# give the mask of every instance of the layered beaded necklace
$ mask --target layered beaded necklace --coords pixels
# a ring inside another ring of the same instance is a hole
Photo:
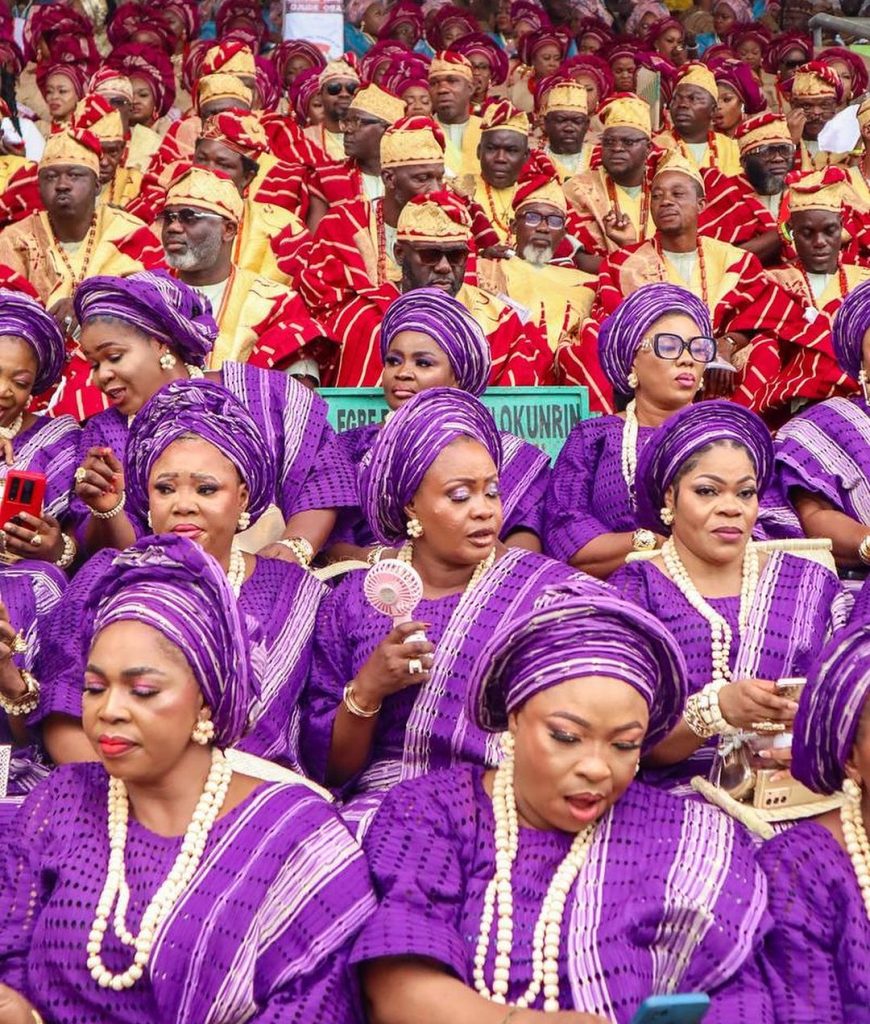
[[[506,235],[510,233],[511,209],[510,203],[502,210],[500,215],[496,208],[495,199],[491,185],[484,180],[484,189],[490,217],[498,229]],[[512,202],[513,196],[510,197]]]
[[[851,779],[846,779],[843,788],[846,798],[840,810],[842,828],[847,851],[853,866],[867,916],[870,920],[870,843],[864,823],[862,809],[862,791],[860,786]]]
[[[0,426],[0,438],[11,440],[17,436],[21,429],[24,418],[24,411],[22,410],[16,418],[8,427]]]
[[[241,587],[245,580],[246,568],[245,560],[242,551],[236,548],[232,548],[230,555],[229,566],[227,574],[229,584],[236,598],[240,598]]]
[[[496,555],[495,546],[489,553],[475,568],[465,588],[465,592],[473,590],[480,581],[484,574],[491,568],[495,561]],[[409,540],[398,550],[398,558],[402,561],[410,565],[412,564],[413,554],[413,543]]]
[[[707,272],[704,251],[701,236],[697,236],[696,244],[697,250],[698,265],[700,274],[701,293],[700,297],[708,308],[710,308],[708,286]],[[660,261],[659,270],[659,280],[663,282],[666,281],[666,276],[664,262],[666,257],[661,242],[658,237],[653,237],[652,242]]]
[[[661,554],[670,578],[691,605],[709,623],[711,636],[712,670],[711,685],[722,686],[731,681],[730,656],[733,637],[730,625],[726,619],[711,606],[696,587],[678,553],[673,539],[669,538],[661,548]],[[745,629],[758,585],[759,571],[759,556],[751,540],[746,546],[743,560],[738,624],[741,631]]]
[[[636,510],[635,484],[638,456],[637,452],[639,425],[636,413],[636,403],[633,398],[626,406],[621,448],[621,458],[622,474],[628,490],[630,507]]]
[[[808,273],[801,263],[796,267],[802,275],[811,304],[813,308],[818,309],[819,307],[811,285]],[[837,270],[839,293],[841,299],[845,297],[848,291],[848,283],[845,270],[842,264],[838,261]]]
[[[708,133],[706,142],[708,153],[707,167],[716,168],[719,166],[718,157],[718,149],[716,139],[716,134],[712,129]],[[686,143],[679,135],[675,129],[672,134],[683,156],[690,162],[694,162],[694,158]]]
[[[387,281],[387,261],[388,255],[386,251],[387,246],[383,207],[383,199],[374,201],[373,205],[375,209],[376,225],[377,267],[377,285],[381,286]]]
[[[232,775],[232,768],[219,750],[213,747],[211,769],[171,870],[144,912],[138,936],[133,936],[126,926],[125,917],[130,895],[125,876],[124,861],[129,814],[129,801],[126,787],[122,779],[110,778],[108,792],[108,830],[110,849],[107,878],[99,900],[87,944],[87,966],[91,975],[100,986],[118,991],[131,988],[142,976],[149,960],[157,932],[192,879],[202,858],[209,834],[224,804]],[[116,975],[106,968],[101,957],[101,949],[116,900],[113,922],[115,933],[122,943],[135,949],[133,963],[124,971]]]
[[[475,953],[473,974],[475,990],[482,996],[495,1003],[506,1004],[510,985],[513,939],[513,900],[511,876],[519,845],[519,827],[514,785],[514,758],[509,754],[497,768],[493,783],[492,805],[495,822],[495,873],[485,891],[480,930]],[[525,992],[512,1004],[521,1009],[531,1007],[543,989],[545,1012],[557,1012],[559,1008],[559,953],[563,918],[569,894],[587,858],[597,828],[594,822],[576,835],[568,853],[557,869],[548,887],[533,934],[532,959],[532,980]],[[492,990],[486,984],[485,970],[496,913],[498,917]]]

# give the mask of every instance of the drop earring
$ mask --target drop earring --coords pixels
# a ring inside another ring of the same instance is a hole
[[[152,518],[150,510],[149,510],[146,517],[147,523],[147,527],[148,525],[149,529],[153,527]]]
[[[159,357],[159,363],[162,370],[167,371],[171,370],[176,366],[177,362],[176,358],[170,351],[166,351]]]
[[[629,386],[632,391],[636,390],[639,382],[636,372],[632,370],[628,375],[627,380]]]
[[[407,536],[413,539],[417,539],[423,536],[423,526],[419,519],[413,517],[408,520],[406,527]]]
[[[673,524],[675,517],[674,510],[666,506],[660,509],[660,518],[662,523],[666,526],[670,526]]]
[[[239,514],[238,521],[238,532],[244,532],[251,526],[251,515],[246,509]]]
[[[210,718],[198,718],[191,734],[191,740],[195,743],[202,746],[206,746],[214,739],[215,733],[215,729],[214,724]]]

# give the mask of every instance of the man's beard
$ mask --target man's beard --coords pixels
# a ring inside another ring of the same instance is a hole
[[[205,239],[196,245],[189,242],[185,251],[176,253],[165,252],[166,263],[174,270],[185,272],[208,269],[216,263],[222,246],[222,242],[219,237]]]
[[[521,258],[526,262],[536,267],[543,267],[550,263],[554,255],[554,251],[553,247],[549,245],[545,248],[541,248],[529,242],[520,253]]]
[[[784,191],[786,174],[775,174],[765,171],[761,164],[747,159],[744,170],[747,178],[758,195],[777,195]]]

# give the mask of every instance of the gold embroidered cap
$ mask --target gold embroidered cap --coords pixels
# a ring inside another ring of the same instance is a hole
[[[561,184],[558,179],[558,173],[551,159],[539,150],[534,152],[521,170],[512,204],[514,210],[517,214],[523,207],[533,203],[540,203],[550,205],[567,214],[567,201]]]
[[[558,82],[546,91],[540,105],[540,111],[541,117],[552,112],[588,113],[588,94],[585,87],[573,81]]]
[[[605,130],[612,128],[627,128],[639,131],[648,138],[652,138],[652,124],[650,107],[643,99],[632,93],[620,93],[605,101],[599,109],[598,114]]]
[[[104,95],[97,93],[88,93],[77,103],[72,116],[70,126],[74,128],[89,130],[103,143],[125,142],[129,135],[124,130],[123,121],[119,112]]]
[[[844,169],[838,166],[831,166],[818,171],[790,174],[786,179],[786,199],[789,216],[796,211],[813,210],[824,210],[840,213],[843,206],[847,180],[847,175]]]
[[[405,103],[373,83],[365,86],[356,92],[349,106],[349,110],[365,113],[391,124],[403,118],[405,114]]]
[[[397,227],[397,240],[414,243],[447,244],[468,244],[471,237],[471,218],[465,205],[452,193],[444,191],[413,197],[403,208],[399,215]]]
[[[684,174],[698,184],[703,192],[705,187],[703,178],[699,169],[681,153],[679,149],[673,149],[664,154],[659,161],[653,176],[653,182],[662,174],[666,172],[672,172]]]
[[[241,75],[252,78],[256,77],[256,68],[253,50],[248,45],[238,40],[229,40],[224,43],[219,43],[210,47],[204,56],[200,70],[200,74],[207,75],[219,72],[228,74]]]
[[[100,140],[89,130],[77,129],[66,129],[49,134],[42,157],[39,162],[39,169],[54,166],[80,166],[92,171],[97,178],[99,177],[101,148]]]
[[[420,116],[409,116],[399,120],[385,130],[380,143],[380,158],[381,168],[443,163],[445,147],[445,136],[439,125],[432,119]]]
[[[735,138],[738,143],[741,156],[761,147],[769,145],[793,144],[787,123],[784,118],[769,111],[766,111],[748,118],[739,124],[735,133]]]
[[[493,103],[486,107],[482,116],[481,133],[488,131],[497,130],[511,131],[528,138],[530,124],[527,114],[511,104],[509,100],[504,99]]]
[[[231,99],[238,102],[249,110],[253,103],[253,91],[235,75],[219,72],[203,77],[199,80],[197,88],[197,103],[199,107],[211,101],[225,99]]]
[[[430,81],[437,76],[457,75],[466,79],[471,83],[473,79],[472,66],[467,56],[451,50],[444,50],[436,53],[429,66],[428,76]]]
[[[684,85],[696,86],[707,92],[718,102],[718,86],[714,74],[705,64],[698,62],[692,62],[687,64],[677,77],[675,88]]]
[[[349,79],[358,83],[360,82],[359,74],[349,62],[343,59],[329,61],[325,67],[321,72],[319,78],[320,87],[325,86],[330,80],[339,79],[345,80]]]
[[[790,96],[799,98],[822,97],[830,96],[839,100],[842,96],[842,81],[835,69],[820,61],[811,61],[797,69],[790,83]]]
[[[238,224],[243,216],[244,204],[238,189],[231,179],[208,169],[194,166],[184,172],[171,183],[166,195],[165,205],[192,207],[216,213]]]

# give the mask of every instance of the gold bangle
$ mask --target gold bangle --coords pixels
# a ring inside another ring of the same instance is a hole
[[[17,698],[11,699],[0,694],[0,707],[7,715],[15,717],[29,715],[38,708],[40,693],[40,684],[33,675],[24,669],[20,669],[19,674],[26,687],[24,694]]]
[[[357,703],[353,695],[353,683],[349,683],[345,688],[343,694],[343,703],[349,713],[355,717],[369,719],[378,715],[382,707],[380,702],[374,710],[367,710]]]
[[[91,510],[91,514],[94,518],[106,520],[114,518],[122,512],[126,503],[126,493],[123,491],[116,505],[110,510],[106,512]]]
[[[307,539],[298,537],[280,539],[278,543],[288,548],[294,555],[301,565],[306,568],[310,566],[315,554],[314,548]]]

